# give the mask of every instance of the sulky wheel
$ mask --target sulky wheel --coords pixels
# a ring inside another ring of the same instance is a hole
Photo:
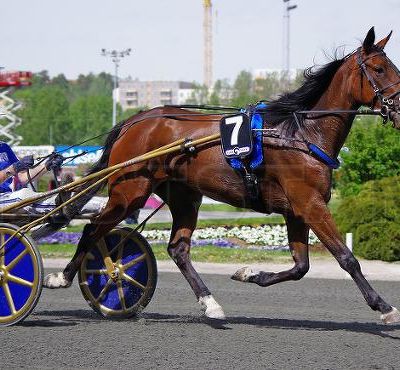
[[[14,225],[0,223],[0,246],[5,244],[4,248],[0,250],[0,326],[6,326],[16,324],[28,316],[35,306],[40,296],[42,290],[43,272],[42,259],[34,243],[29,237],[20,235],[12,236],[18,228]]]
[[[79,270],[79,281],[82,294],[92,308],[101,315],[108,318],[128,318],[139,312],[150,302],[156,286],[157,278],[157,269],[155,257],[148,242],[138,232],[134,232],[129,228],[116,228],[107,234],[104,238],[100,240],[92,250],[86,254]],[[112,263],[114,276],[110,276],[107,272],[105,260],[107,256]]]

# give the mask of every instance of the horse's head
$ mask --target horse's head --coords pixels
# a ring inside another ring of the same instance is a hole
[[[375,44],[375,34],[373,26],[369,31],[361,47],[348,56],[348,61],[351,65],[353,73],[350,79],[353,86],[352,90],[354,99],[360,104],[370,106],[371,108],[381,110],[381,113],[385,120],[389,119],[393,122],[393,126],[400,130],[400,71],[391,61],[384,52],[384,48],[391,36],[392,32],[382,40]]]

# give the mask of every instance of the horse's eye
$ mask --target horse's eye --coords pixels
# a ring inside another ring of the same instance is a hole
[[[379,66],[375,66],[374,68],[373,66],[374,71],[378,73],[379,74],[380,74],[384,73],[384,69],[383,68]]]

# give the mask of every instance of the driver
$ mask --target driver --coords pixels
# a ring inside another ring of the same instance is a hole
[[[14,176],[24,186],[32,179],[38,179],[50,171],[59,171],[64,160],[62,155],[55,153],[51,154],[46,161],[35,166],[33,156],[29,155],[19,159],[17,157],[9,145],[4,142],[0,142],[0,209],[16,203],[39,194],[30,188],[24,187],[19,190],[13,191],[11,186]],[[39,200],[22,208],[25,211],[31,214],[44,214],[50,211],[65,201],[71,194],[60,193],[45,199]],[[93,201],[86,204],[81,213],[99,213],[105,204],[105,200],[96,197]]]

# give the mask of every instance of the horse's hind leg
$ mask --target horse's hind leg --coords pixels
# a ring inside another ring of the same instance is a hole
[[[82,235],[73,258],[62,272],[48,274],[45,278],[43,285],[48,288],[57,288],[68,287],[71,285],[74,278],[87,251],[95,245],[98,240],[99,240],[128,216],[136,209],[142,208],[151,192],[151,184],[149,179],[142,179],[139,181],[126,181],[118,184],[113,187],[107,204],[105,208],[97,218],[90,224],[85,225]]]
[[[192,234],[196,226],[198,214],[198,210],[201,203],[202,195],[179,183],[176,183],[156,192],[168,203],[173,218],[173,222],[170,240],[168,246],[168,252],[190,285],[204,312],[207,317],[217,319],[224,319],[225,315],[220,305],[217,303],[191,263],[190,254],[190,246]]]
[[[301,219],[289,215],[286,219],[288,233],[289,245],[292,256],[295,263],[294,267],[288,270],[276,273],[270,272],[265,272],[261,271],[257,273],[252,271],[248,266],[239,270],[232,276],[232,279],[245,282],[252,282],[264,287],[290,280],[299,280],[308,272],[309,268],[308,243],[309,229]]]

